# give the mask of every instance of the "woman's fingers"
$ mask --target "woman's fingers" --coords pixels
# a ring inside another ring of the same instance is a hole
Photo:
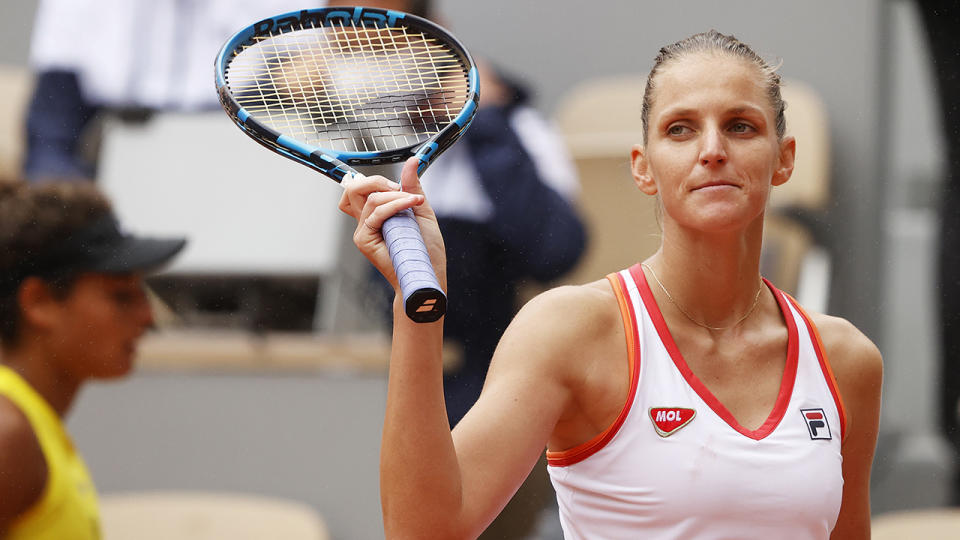
[[[341,184],[344,188],[344,192],[339,203],[338,208],[342,211],[358,219],[360,212],[364,206],[366,199],[370,194],[378,192],[384,192],[399,191],[400,185],[382,176],[376,176],[366,177],[360,174],[345,178]]]
[[[378,234],[385,220],[401,211],[423,203],[424,195],[418,195],[399,192],[377,192],[368,196],[358,219],[358,225]]]
[[[363,198],[362,208],[355,202],[350,203],[353,207],[350,213],[357,218],[357,225],[353,237],[354,243],[365,256],[388,280],[392,285],[397,286],[395,274],[386,244],[383,238],[381,230],[385,221],[399,212],[423,203],[425,196],[411,194],[398,191],[374,191]],[[355,212],[358,207],[360,212]]]
[[[401,176],[402,190],[407,193],[424,195],[417,171],[419,164],[419,160],[413,156],[405,162],[401,172]],[[413,208],[414,214],[420,218],[426,218],[436,223],[436,218],[429,202],[425,200]]]
[[[396,288],[396,279],[388,251],[381,232],[384,222],[401,211],[412,208],[441,285],[445,288],[445,256],[442,238],[435,215],[423,193],[417,173],[419,163],[417,158],[410,158],[404,165],[401,173],[402,191],[399,184],[381,176],[366,177],[358,175],[347,178],[342,182],[344,193],[339,203],[339,209],[358,221],[352,240],[359,249]]]
[[[419,164],[419,160],[416,158],[408,158],[404,164],[401,173],[401,182],[403,191],[408,193],[419,194],[423,194],[423,192],[417,172]]]

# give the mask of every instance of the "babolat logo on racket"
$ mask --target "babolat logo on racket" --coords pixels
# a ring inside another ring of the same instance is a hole
[[[823,408],[811,408],[809,409],[800,409],[812,440],[832,440],[831,431]]]
[[[401,12],[367,9],[360,7],[350,9],[308,10],[302,10],[297,14],[292,14],[261,20],[253,25],[255,35],[260,36],[288,32],[296,29],[326,27],[337,25],[342,27],[347,26],[365,24],[376,26],[393,26],[398,18],[403,18],[406,14]]]
[[[660,408],[650,408],[649,413],[656,431],[661,437],[667,437],[673,434],[692,421],[696,413],[695,409],[676,407],[662,407]]]

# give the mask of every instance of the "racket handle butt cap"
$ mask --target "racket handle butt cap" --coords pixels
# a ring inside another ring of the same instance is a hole
[[[419,323],[424,323],[437,321],[445,314],[447,299],[443,292],[432,288],[424,288],[416,291],[405,299],[405,311],[408,317],[413,321]]]

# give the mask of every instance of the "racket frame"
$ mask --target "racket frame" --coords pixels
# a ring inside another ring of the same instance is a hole
[[[470,54],[454,36],[438,25],[420,17],[399,11],[362,7],[329,7],[289,12],[259,21],[239,31],[227,40],[215,60],[215,79],[220,102],[236,125],[258,143],[293,160],[312,168],[341,183],[346,175],[357,174],[353,166],[368,166],[399,162],[415,155],[418,159],[418,175],[422,175],[431,162],[457,140],[473,119],[479,103],[479,78],[477,69]],[[327,27],[373,25],[380,27],[396,25],[401,20],[404,26],[442,38],[467,69],[468,85],[465,106],[447,126],[425,141],[384,152],[357,152],[333,150],[311,145],[282,134],[259,121],[239,104],[230,92],[225,75],[228,65],[235,54],[256,42],[257,38],[320,26]]]

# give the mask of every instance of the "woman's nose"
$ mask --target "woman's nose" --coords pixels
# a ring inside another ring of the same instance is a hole
[[[725,142],[719,130],[711,128],[704,131],[701,140],[700,157],[699,155],[701,165],[708,166],[722,164],[726,161],[727,157],[725,146]]]

